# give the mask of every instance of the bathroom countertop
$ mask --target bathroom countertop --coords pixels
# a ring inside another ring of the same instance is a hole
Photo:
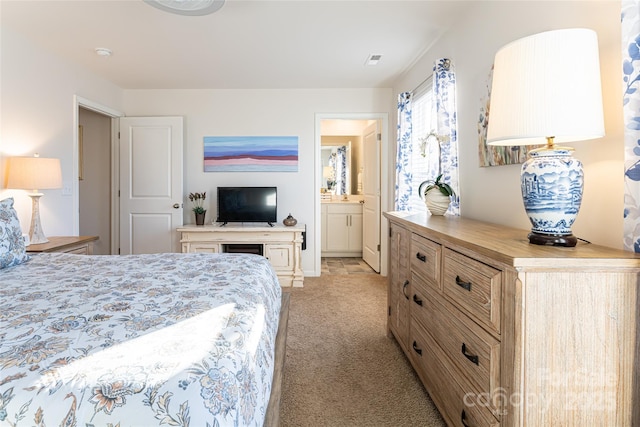
[[[359,204],[364,202],[359,199],[353,199],[343,200],[340,198],[341,199],[325,200],[321,200],[322,205],[323,204]]]

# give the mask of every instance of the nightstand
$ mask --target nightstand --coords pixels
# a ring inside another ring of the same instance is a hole
[[[56,252],[61,252],[74,254],[91,255],[93,252],[93,241],[97,240],[99,236],[55,236],[51,237],[48,237],[49,242],[40,244],[32,244],[26,247],[26,252],[29,253]]]

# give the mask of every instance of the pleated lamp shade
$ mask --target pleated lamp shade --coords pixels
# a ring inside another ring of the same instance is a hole
[[[555,143],[593,139],[605,136],[604,125],[597,34],[592,30],[579,28],[550,31],[537,34],[517,40],[501,48],[495,56],[487,137],[487,145],[520,145],[547,144],[547,137],[554,137]]]

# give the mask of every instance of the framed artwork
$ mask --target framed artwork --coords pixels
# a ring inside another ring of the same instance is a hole
[[[298,172],[298,136],[206,136],[204,140],[204,172]]]
[[[486,144],[487,131],[490,113],[490,100],[493,70],[493,64],[485,84],[486,92],[485,96],[481,100],[481,104],[478,123],[478,139],[479,163],[481,167],[486,167],[524,163],[527,159],[527,152],[536,146],[490,146]]]

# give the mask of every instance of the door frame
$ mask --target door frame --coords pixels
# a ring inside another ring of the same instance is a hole
[[[73,174],[73,195],[72,199],[73,207],[73,217],[72,219],[74,235],[79,235],[79,149],[79,109],[83,108],[111,118],[111,158],[110,162],[111,176],[111,234],[110,239],[111,253],[116,254],[119,247],[119,199],[118,195],[119,181],[119,147],[118,140],[119,118],[125,116],[125,114],[112,108],[74,94],[73,129],[73,162],[72,166]]]
[[[322,185],[320,175],[321,147],[321,121],[326,120],[336,119],[345,120],[376,120],[380,121],[381,144],[380,149],[380,207],[383,212],[389,205],[390,195],[388,183],[393,181],[390,175],[389,160],[390,156],[389,131],[389,120],[388,113],[315,113],[315,150],[314,173],[314,191],[316,195],[314,202],[315,219],[314,224],[314,245],[315,249],[314,270],[316,276],[320,276],[321,270],[321,206],[320,189]],[[380,262],[380,275],[386,276],[387,272],[388,240],[383,237],[387,235],[381,231],[387,227],[386,218],[382,217],[380,224],[381,230],[380,236],[381,241]]]

